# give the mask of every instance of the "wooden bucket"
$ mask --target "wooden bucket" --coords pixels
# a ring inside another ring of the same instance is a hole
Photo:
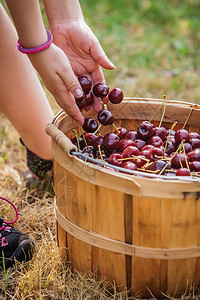
[[[97,271],[110,282],[114,280],[119,290],[131,289],[133,294],[139,293],[140,297],[148,297],[153,294],[157,298],[162,297],[164,292],[177,297],[185,292],[189,286],[198,287],[200,283],[200,180],[147,178],[115,172],[82,160],[72,155],[70,150],[76,148],[67,137],[71,137],[73,128],[80,132],[78,124],[62,111],[55,118],[52,124],[47,125],[47,132],[52,138],[52,146],[54,158],[55,202],[55,214],[57,221],[57,237],[59,247],[68,249],[68,254],[73,268],[79,271]],[[163,101],[156,99],[145,99],[127,98],[119,105],[108,104],[108,108],[113,114],[116,126],[123,126],[129,129],[136,129],[142,120],[149,120]],[[178,121],[177,129],[182,127],[192,107],[194,107],[187,124],[186,129],[200,133],[200,106],[185,102],[167,100],[166,111],[162,125],[170,128],[174,122]],[[104,134],[115,129],[111,126],[105,126],[99,130]],[[153,123],[157,125],[161,119],[162,109],[154,118]],[[95,116],[95,113],[91,111],[84,116]]]

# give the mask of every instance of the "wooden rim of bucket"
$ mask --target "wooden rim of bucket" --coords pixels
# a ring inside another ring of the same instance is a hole
[[[68,220],[59,210],[57,206],[56,199],[55,197],[54,204],[54,212],[56,219],[61,227],[67,232],[71,235],[80,240],[90,245],[100,248],[118,253],[142,258],[157,259],[163,260],[184,259],[200,257],[200,246],[191,247],[185,248],[156,248],[144,247],[138,246],[115,240],[105,237],[93,231],[88,231],[84,229],[79,227]]]

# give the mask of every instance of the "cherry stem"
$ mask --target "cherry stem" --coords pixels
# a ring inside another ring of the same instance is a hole
[[[162,159],[160,160],[166,161],[171,159],[168,157],[161,156],[155,155],[155,158]]]
[[[132,157],[126,157],[128,158],[123,158],[117,159],[117,161],[121,161],[132,160],[134,158]]]
[[[101,128],[102,124],[100,124],[97,129],[94,133],[96,136],[96,134],[99,130]]]
[[[147,172],[156,174],[157,172],[158,174],[159,170],[154,170],[156,171],[152,170],[147,170],[139,168],[137,169],[140,171]]]
[[[182,128],[183,130],[187,124],[188,121],[190,117],[193,110],[194,110],[195,104],[191,109],[188,115]]]
[[[162,124],[165,113],[166,107],[166,97],[164,94],[163,98],[164,106],[162,116],[158,127],[161,127],[161,123]]]
[[[148,162],[144,165],[147,167],[153,164],[153,162]]]
[[[167,169],[167,171],[172,173],[176,173],[176,171],[171,169]]]
[[[162,102],[162,103],[158,108],[154,114],[149,121],[150,124],[153,119],[157,114],[164,104],[165,101]],[[164,97],[165,97],[165,96],[164,95]]]
[[[118,133],[119,135],[120,132],[114,123],[112,123],[114,127]]]
[[[167,137],[167,138],[165,145],[164,152],[165,154],[166,150],[169,139],[170,136],[172,131],[177,124],[178,122],[177,121],[174,123],[173,124]]]
[[[102,154],[100,145],[98,145],[98,148],[100,156],[102,161],[104,162],[104,160]]]
[[[180,150],[182,147],[183,142],[182,140],[176,151],[171,158],[166,164],[160,172],[159,175],[161,175],[167,167],[170,162]]]
[[[85,137],[84,133],[81,126],[79,126],[80,128],[81,133],[82,132],[83,139],[86,146],[88,149],[88,145],[86,140]]]
[[[134,158],[140,159],[141,158],[135,155],[131,155],[130,157],[117,159],[118,161],[122,161],[131,160]],[[141,159],[147,162],[149,162],[149,159],[145,158],[147,159],[143,158]]]
[[[188,164],[187,155],[185,149],[184,142],[182,146],[185,157],[187,169],[190,171],[189,162]]]
[[[167,137],[166,144],[165,142],[164,154],[167,148],[167,144],[169,140],[170,135],[172,131],[176,125],[177,123],[178,125],[178,122],[174,122],[174,124],[173,124]]]
[[[103,104],[103,108],[107,110],[107,106],[104,102]]]
[[[79,139],[78,141],[79,136],[76,130],[74,128],[72,131],[75,135],[77,141],[78,151],[78,152],[82,151],[80,150],[80,146]]]

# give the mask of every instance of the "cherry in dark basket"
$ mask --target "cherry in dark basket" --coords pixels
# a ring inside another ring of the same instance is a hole
[[[82,127],[84,131],[91,133],[96,131],[98,127],[98,125],[97,121],[91,118],[85,118],[84,123]]]

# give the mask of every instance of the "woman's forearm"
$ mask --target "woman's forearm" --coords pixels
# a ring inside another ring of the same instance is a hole
[[[51,26],[57,23],[62,23],[62,20],[71,19],[75,19],[84,20],[83,14],[78,0],[43,0],[43,1],[48,19]]]
[[[39,45],[45,43],[47,39],[47,35],[45,29],[42,17],[38,0],[19,0],[15,1],[11,0],[6,0],[7,5],[12,17],[16,27],[20,40],[21,44],[26,48],[31,48]]]

